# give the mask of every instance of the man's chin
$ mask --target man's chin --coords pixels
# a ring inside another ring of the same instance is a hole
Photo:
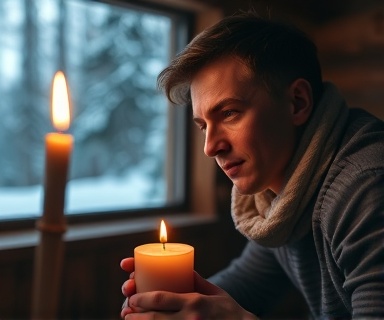
[[[249,186],[245,186],[243,185],[234,183],[234,185],[236,189],[237,192],[242,195],[252,195],[259,192],[257,189],[258,188],[253,188]]]

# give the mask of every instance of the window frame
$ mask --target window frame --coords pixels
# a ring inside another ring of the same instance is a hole
[[[144,4],[140,5],[135,2],[125,1],[118,1],[88,0],[90,2],[96,2],[109,4],[146,13],[151,13],[165,15],[171,19],[173,32],[177,29],[177,34],[171,38],[171,44],[170,51],[173,56],[184,44],[188,42],[189,36],[187,30],[192,28],[193,15],[190,12],[160,7],[148,4]],[[132,217],[139,215],[154,215],[161,214],[165,211],[170,212],[185,210],[186,204],[186,198],[183,202],[156,208],[123,209],[119,210],[109,210],[97,212],[86,212],[79,214],[66,214],[65,217],[68,223],[79,223],[89,221],[111,220],[127,216]],[[13,230],[33,227],[35,223],[41,217],[32,216],[28,217],[13,218],[9,217],[1,219],[0,230]],[[172,181],[171,185],[185,193],[186,188],[185,169],[183,166],[178,166],[176,172],[167,168],[166,172],[167,180]],[[172,148],[171,144],[176,143],[178,148],[177,151],[182,154],[179,157],[183,162],[186,157],[186,150],[179,148],[183,145],[180,140],[188,133],[183,132],[174,136],[173,132],[167,132],[167,141],[172,141],[167,144],[169,157],[174,158],[176,150]],[[169,114],[169,119],[172,123],[170,131],[174,131],[173,126],[177,120],[184,123],[186,122],[186,112],[182,109],[177,110],[168,104]],[[177,177],[181,177],[181,186],[180,181],[176,183],[174,181]],[[66,199],[68,196],[68,184],[67,186]],[[172,135],[176,138],[169,139]]]

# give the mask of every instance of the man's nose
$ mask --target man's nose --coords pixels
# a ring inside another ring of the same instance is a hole
[[[206,131],[205,139],[204,152],[208,157],[214,157],[223,152],[227,151],[229,147],[229,144],[225,138],[224,134],[217,129],[213,128],[207,128]]]

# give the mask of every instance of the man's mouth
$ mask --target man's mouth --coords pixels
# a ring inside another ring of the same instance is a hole
[[[221,166],[222,170],[226,173],[227,176],[231,178],[236,176],[240,169],[240,167],[243,163],[245,161],[236,161],[232,162],[228,162]]]

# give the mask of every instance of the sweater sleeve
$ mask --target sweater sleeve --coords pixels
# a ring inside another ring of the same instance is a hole
[[[321,243],[323,255],[320,259],[328,270],[323,269],[323,295],[326,301],[325,310],[332,310],[332,301],[338,300],[331,296],[332,287],[336,288],[337,294],[354,319],[371,318],[384,318],[384,171],[382,167],[376,167],[357,166],[353,163],[346,161],[340,167],[340,172],[335,176],[325,194],[319,217],[323,236]]]
[[[209,279],[213,283],[224,289],[227,292],[245,309],[261,317],[266,312],[270,311],[274,304],[276,304],[283,295],[285,291],[291,284],[276,260],[274,255],[270,249],[261,246],[253,241],[249,241],[242,253],[240,257],[233,261],[228,267]]]

